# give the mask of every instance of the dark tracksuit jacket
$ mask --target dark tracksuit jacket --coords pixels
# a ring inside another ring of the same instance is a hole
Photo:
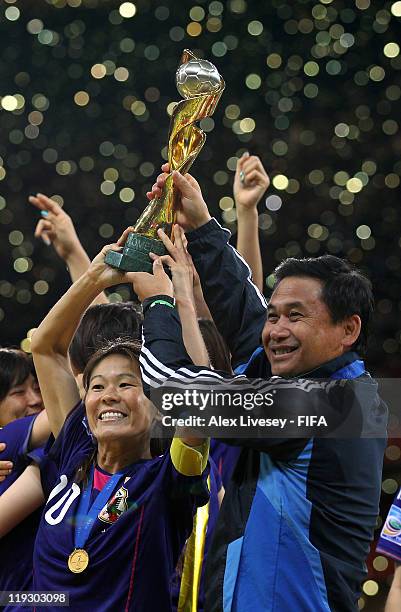
[[[349,437],[344,427],[342,437],[330,437],[227,439],[223,441],[243,448],[222,505],[207,563],[205,610],[209,612],[339,612],[356,611],[361,582],[366,576],[365,563],[376,522],[380,495],[383,456],[386,443],[387,410],[377,394],[377,384],[364,369],[363,363],[353,351],[327,363],[307,375],[307,380],[272,377],[264,351],[257,348],[265,318],[265,301],[251,281],[249,267],[228,243],[229,233],[213,220],[188,235],[189,249],[201,279],[206,300],[216,323],[229,345],[238,375],[233,377],[193,365],[183,346],[179,319],[175,310],[163,304],[144,303],[144,342],[140,360],[145,391],[154,399],[154,389],[192,386],[239,389],[246,392],[274,390],[276,412],[288,415],[329,413],[341,418],[351,418],[353,437]],[[264,408],[257,408],[254,415],[265,415]]]

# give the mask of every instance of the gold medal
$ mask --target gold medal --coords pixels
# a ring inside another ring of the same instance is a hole
[[[73,573],[82,573],[87,567],[89,563],[89,556],[87,552],[83,549],[75,549],[70,555],[68,559],[68,566],[69,570]]]

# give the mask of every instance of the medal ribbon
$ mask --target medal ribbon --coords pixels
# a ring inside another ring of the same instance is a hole
[[[111,494],[124,474],[119,472],[111,476],[109,480],[103,488],[98,494],[92,505],[90,507],[90,500],[92,491],[94,476],[94,466],[92,465],[88,484],[83,491],[79,505],[77,519],[77,525],[75,531],[74,543],[75,549],[83,549],[86,543],[99,512],[104,506],[110,498]]]

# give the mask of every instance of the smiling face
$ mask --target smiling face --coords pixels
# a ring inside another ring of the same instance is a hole
[[[262,339],[266,355],[270,362],[273,375],[277,375],[286,377],[299,375],[310,371],[342,354],[350,348],[350,336],[347,332],[347,322],[333,323],[331,315],[326,305],[322,299],[322,283],[317,279],[305,277],[287,277],[282,280],[274,291],[269,302],[267,320],[262,333]]]
[[[11,386],[6,396],[0,402],[0,428],[15,420],[24,417],[36,414],[43,409],[42,399],[38,383],[31,373],[21,384]]]
[[[99,443],[128,438],[148,439],[153,417],[152,406],[143,393],[139,367],[138,363],[125,356],[117,354],[111,354],[100,361],[92,371],[85,400],[88,421],[91,431]]]

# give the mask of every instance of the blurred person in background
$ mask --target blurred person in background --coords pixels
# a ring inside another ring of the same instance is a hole
[[[386,603],[385,612],[399,612],[401,609],[401,488],[394,499],[387,516],[380,534],[376,547],[376,551],[381,553],[395,562],[395,570],[391,586]]]
[[[262,293],[264,286],[262,260],[260,250],[257,206],[270,184],[270,180],[259,157],[250,154],[246,151],[238,160],[234,180],[233,191],[237,217],[237,243],[236,248],[238,252],[244,259],[252,271],[252,280]]]
[[[43,455],[42,447],[49,436],[49,432],[46,413],[43,409],[43,402],[31,356],[18,349],[0,348],[0,462],[5,468],[6,473],[0,483],[0,496],[2,496],[24,471],[31,462],[40,462]],[[32,553],[41,511],[37,511],[21,523],[6,537],[0,540],[0,555],[3,561],[0,565],[0,591],[23,591],[30,590],[32,586]]]
[[[73,222],[71,218],[56,201],[39,192],[35,196],[29,196],[29,202],[39,210],[42,218],[38,222],[35,229],[35,237],[40,239],[48,246],[52,245],[56,253],[65,263],[73,283],[90,267],[90,259],[79,239]],[[103,292],[95,298],[95,303],[106,303],[109,301]]]

